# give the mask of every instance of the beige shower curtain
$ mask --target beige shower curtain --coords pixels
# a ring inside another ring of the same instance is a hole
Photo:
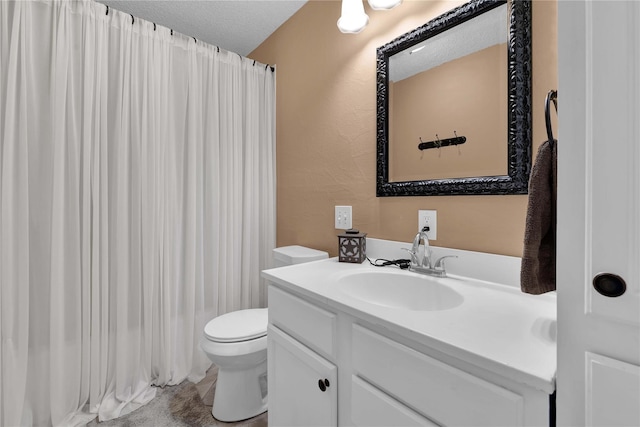
[[[265,306],[266,301],[258,272],[268,266],[275,239],[275,73],[267,67],[157,26],[118,12],[92,1],[1,1],[0,12],[0,425],[79,425],[98,415],[103,420],[121,416],[154,398],[153,386],[201,379],[210,363],[197,345],[204,323],[217,315],[241,308]]]

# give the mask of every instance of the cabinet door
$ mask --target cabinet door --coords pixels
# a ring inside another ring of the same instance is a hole
[[[268,375],[269,405],[268,422],[270,427],[283,426],[337,426],[337,367],[274,326],[270,325],[268,331]]]

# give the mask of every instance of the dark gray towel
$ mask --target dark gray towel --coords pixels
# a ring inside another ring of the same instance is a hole
[[[557,143],[546,141],[539,148],[535,163],[532,169],[529,184],[529,195],[525,229],[524,246],[521,268],[521,288],[522,292],[533,294],[542,294],[556,289],[556,212],[557,190]]]

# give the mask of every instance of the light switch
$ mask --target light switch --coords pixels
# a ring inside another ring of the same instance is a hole
[[[352,206],[335,206],[335,229],[342,229],[346,230],[352,228]]]

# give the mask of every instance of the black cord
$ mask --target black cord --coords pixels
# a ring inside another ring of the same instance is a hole
[[[378,267],[392,266],[396,266],[402,269],[408,269],[410,265],[410,259],[400,259],[392,260],[380,259],[376,259],[375,263],[367,257],[367,259],[371,265]]]

